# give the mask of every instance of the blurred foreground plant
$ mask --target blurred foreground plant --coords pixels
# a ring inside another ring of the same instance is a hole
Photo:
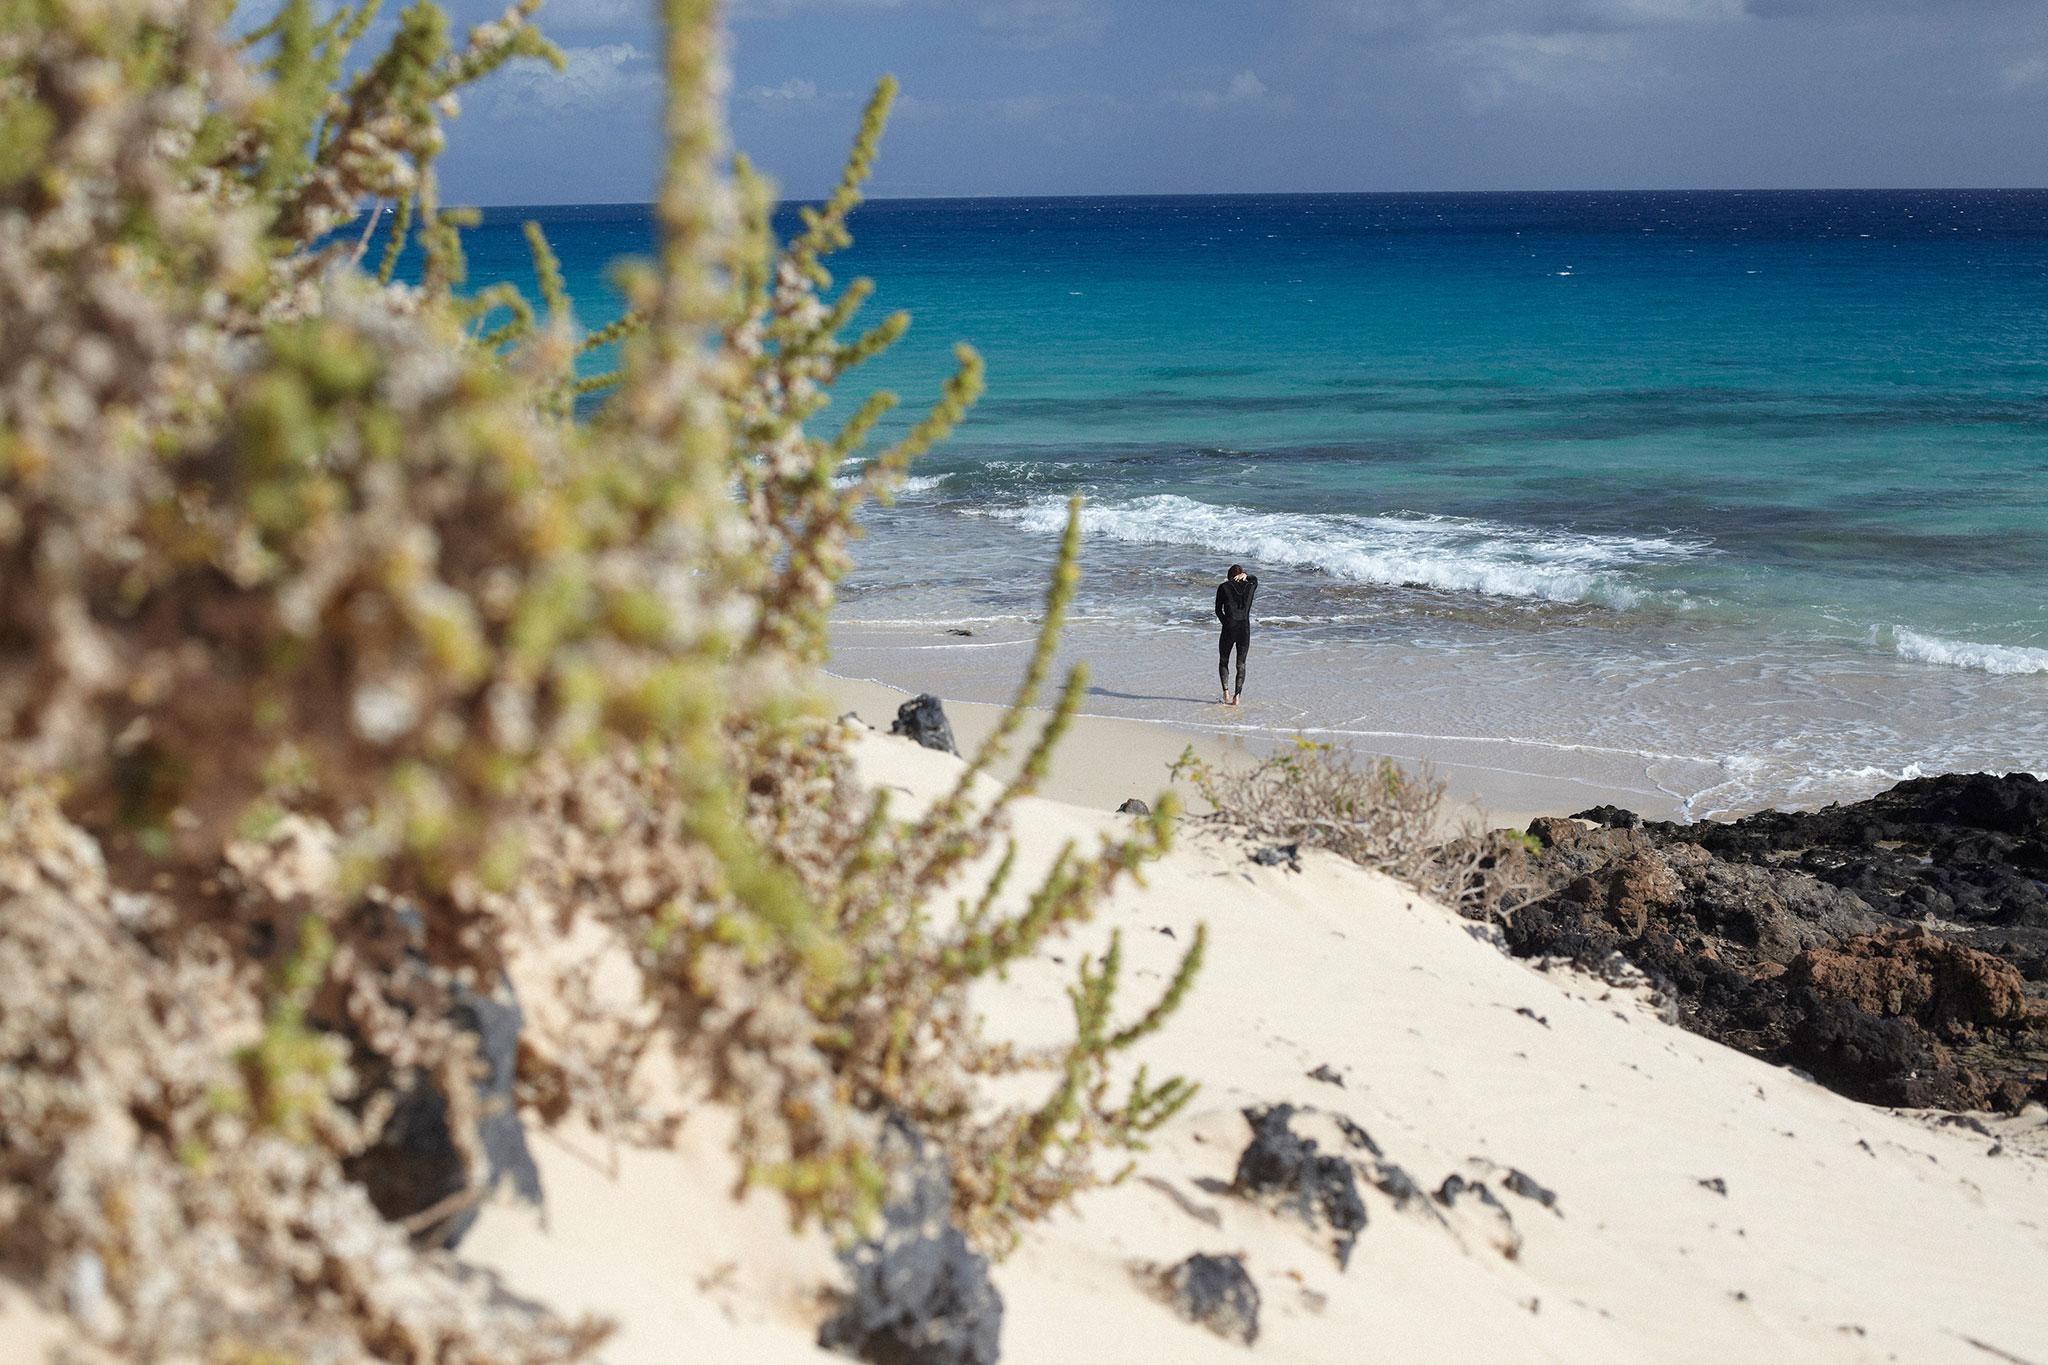
[[[430,1079],[465,1132],[475,1042],[448,1022],[459,992],[490,988],[531,942],[525,926],[595,924],[658,1010],[590,1020],[521,1083],[593,1122],[637,1112],[633,1062],[657,1045],[681,1053],[739,1110],[746,1171],[844,1230],[873,1209],[877,1116],[900,1112],[954,1151],[959,1214],[991,1243],[1094,1177],[1096,1148],[1136,1145],[1191,1093],[1181,1081],[1111,1093],[1111,1060],[1156,1028],[1188,988],[1201,937],[1158,1004],[1120,1028],[1111,1010],[1120,952],[1082,966],[1072,1046],[1023,1057],[980,1037],[966,992],[1077,923],[1166,843],[1172,807],[1092,852],[1062,851],[1033,891],[1013,891],[1014,846],[989,870],[1011,803],[1037,784],[1084,686],[1077,671],[1008,782],[991,782],[1045,684],[1077,569],[1071,524],[1018,703],[942,800],[905,821],[856,782],[841,730],[814,715],[801,693],[864,501],[890,496],[912,459],[948,434],[982,386],[971,350],[925,416],[845,478],[893,398],[873,396],[827,436],[811,433],[833,383],[902,334],[902,314],[846,339],[866,282],[827,294],[894,87],[877,91],[839,189],[778,248],[765,185],[744,163],[723,175],[715,4],[664,3],[667,156],[657,203],[658,257],[620,272],[629,311],[601,333],[581,334],[549,243],[530,227],[540,307],[506,284],[463,295],[462,212],[441,207],[433,166],[458,89],[517,57],[557,60],[521,3],[456,43],[433,3],[407,7],[385,52],[351,65],[376,0],[322,18],[303,0],[237,38],[215,0],[38,0],[0,7],[0,797],[0,953],[23,988],[0,1006],[0,1268],[66,1306],[86,1332],[132,1354],[261,1355],[353,1332],[351,1353],[401,1359],[549,1359],[586,1350],[596,1333],[458,1292],[441,1262],[370,1251],[394,1237],[341,1167],[375,1141],[392,1093]],[[1037,1064],[1054,1074],[1043,1104],[992,1113],[974,1100],[976,1074]],[[579,380],[576,357],[614,342],[619,369]],[[164,1005],[204,976],[213,1020]],[[163,1247],[241,1247],[232,1272]],[[420,283],[391,282],[415,246]]]

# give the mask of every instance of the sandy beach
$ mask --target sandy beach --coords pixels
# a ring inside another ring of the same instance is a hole
[[[1132,1060],[1199,1078],[1202,1090],[1122,1179],[1032,1227],[993,1278],[1004,1298],[1003,1359],[1020,1362],[1443,1360],[2042,1360],[2048,1351],[2038,1292],[2048,1268],[2048,1118],[2038,1109],[1978,1120],[1863,1105],[1666,1023],[1647,988],[1509,959],[1485,930],[1386,878],[1310,850],[1298,872],[1249,864],[1239,843],[1190,823],[1175,850],[1085,927],[975,998],[997,1035],[1033,1043],[1060,1036],[1072,961],[1122,933],[1134,994],[1156,986],[1200,921],[1210,930],[1209,960],[1179,1016]],[[509,1293],[617,1320],[609,1361],[830,1359],[812,1346],[835,1280],[830,1248],[818,1234],[791,1235],[777,1201],[759,1190],[734,1203],[724,1114],[696,1103],[673,1150],[611,1151],[589,1134],[538,1133],[547,1212],[492,1205],[460,1254]],[[1360,1159],[1368,1221],[1346,1270],[1334,1262],[1327,1235],[1229,1192],[1251,1107],[1282,1102],[1360,1125],[1383,1155]],[[1015,828],[1028,861],[1117,828],[1108,797],[1151,788],[1170,746],[1155,733],[1083,722],[1069,740],[1048,796],[1022,802]],[[1145,1288],[1142,1271],[1199,1252],[1241,1254],[1262,1299],[1258,1344],[1246,1349],[1178,1319]],[[855,740],[863,776],[916,802],[931,800],[959,771],[959,760],[876,731]],[[1394,1167],[1427,1192],[1454,1174],[1497,1190],[1501,1210],[1392,1196]],[[544,957],[516,978],[531,1010],[544,1015],[550,986]],[[835,682],[832,697],[865,716],[890,698]],[[963,740],[987,722],[977,708],[951,707]]]
[[[1079,806],[1112,810],[1129,796],[1145,799],[1169,785],[1168,770],[1185,751],[1212,764],[1249,761],[1295,743],[1295,732],[1280,727],[1233,722],[1231,710],[1213,701],[1185,703],[1189,720],[1178,722],[1096,714],[1084,707],[1055,757],[1043,793]],[[1604,784],[1594,778],[1526,774],[1450,758],[1438,748],[1401,757],[1411,771],[1429,774],[1445,783],[1444,829],[1521,828],[1538,815],[1568,812],[1604,802],[1666,815],[1667,803],[1645,800],[1641,791]],[[826,672],[818,677],[818,690],[836,713],[854,712],[865,723],[886,732],[898,707],[920,689]],[[940,693],[964,752],[989,731],[1004,708],[994,701],[962,701]],[[917,677],[916,664],[894,661],[890,676],[906,680]],[[1174,787],[1194,811],[1203,809],[1199,796],[1183,783]],[[1377,753],[1351,742],[1342,746],[1358,752]]]
[[[1640,972],[1509,957],[1499,927],[1463,918],[1404,884],[1312,848],[1293,867],[1257,865],[1227,827],[1186,817],[1170,853],[1034,957],[975,985],[972,1003],[994,1038],[1031,1048],[1067,1036],[1074,963],[1122,939],[1128,1015],[1160,988],[1200,924],[1208,929],[1207,961],[1177,1014],[1118,1067],[1191,1077],[1200,1089],[1120,1174],[1031,1225],[990,1274],[1002,1301],[1001,1360],[1029,1365],[1261,1359],[1319,1365],[1356,1361],[2048,1361],[2039,1287],[2048,1276],[2048,1116],[2038,1103],[1977,1115],[1866,1104],[1676,1026],[1671,1004]],[[846,1283],[835,1248],[818,1229],[794,1230],[779,1195],[743,1185],[731,1144],[736,1116],[658,1047],[640,1058],[633,1085],[652,1107],[683,1116],[672,1138],[638,1142],[525,1116],[545,1203],[494,1196],[448,1263],[499,1299],[613,1324],[596,1358],[616,1365],[845,1359],[816,1345]],[[1060,850],[1129,829],[1114,803],[1157,791],[1186,737],[1158,726],[1082,718],[1069,735],[1044,791],[1012,809],[1022,873],[998,906],[1009,911]],[[510,971],[531,1040],[545,1052],[595,1006],[625,1020],[643,1008],[638,968],[618,951],[554,933],[544,915],[515,939]],[[1365,1218],[1344,1255],[1330,1225],[1248,1195],[1234,1184],[1256,1112],[1276,1105],[1354,1180]],[[954,784],[963,761],[885,732],[900,692],[826,678],[822,699],[842,712],[858,774],[914,813]],[[1178,1316],[1158,1291],[1158,1272],[1196,1255],[1236,1257],[1257,1293],[1257,1339],[1249,1347]],[[19,1350],[90,1349],[69,1326],[11,1290],[0,1294],[0,1340]],[[959,703],[947,707],[963,745],[986,733],[992,709]],[[1030,1072],[991,1084],[988,1097],[1035,1098],[1047,1078]],[[1196,751],[1218,762],[1240,757],[1209,738]],[[986,859],[961,878],[963,894],[990,870]]]

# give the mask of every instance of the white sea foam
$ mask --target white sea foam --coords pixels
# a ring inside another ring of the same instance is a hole
[[[1646,589],[1629,581],[1629,570],[1691,558],[1708,551],[1705,543],[1664,537],[1604,536],[1540,530],[1466,518],[1265,512],[1205,503],[1172,493],[1083,506],[1083,533],[1135,544],[1183,545],[1258,564],[1314,569],[1348,582],[1393,585],[1417,584],[1442,590],[1558,602],[1597,602],[1625,609],[1642,600]],[[1057,533],[1065,525],[1066,499],[1043,497],[1019,507],[977,511],[1043,533]]]
[[[1902,627],[1894,627],[1895,651],[1902,657],[1915,661],[2003,675],[2048,673],[2048,649],[1951,640],[1921,634]]]
[[[946,474],[922,475],[911,474],[904,477],[897,489],[897,497],[920,494],[941,487],[950,476]],[[834,487],[842,490],[850,488],[857,484],[865,471],[865,466],[844,470],[833,479]]]
[[[1082,462],[1062,460],[1034,459],[990,459],[979,462],[979,473],[1012,483],[1065,485],[1073,482],[1078,472],[1086,468]]]

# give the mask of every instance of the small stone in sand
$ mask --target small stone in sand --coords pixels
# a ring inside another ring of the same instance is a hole
[[[1504,1187],[1513,1193],[1537,1202],[1547,1208],[1555,1208],[1557,1197],[1553,1191],[1537,1182],[1523,1171],[1511,1168],[1503,1180]]]
[[[1433,1196],[1437,1204],[1478,1223],[1493,1246],[1508,1260],[1517,1260],[1522,1246],[1522,1238],[1508,1211],[1484,1183],[1468,1181],[1456,1174],[1448,1176]]]
[[[1170,1303],[1182,1318],[1203,1326],[1222,1337],[1250,1346],[1257,1340],[1260,1294],[1239,1256],[1195,1254],[1165,1272],[1161,1279]]]
[[[1254,863],[1264,866],[1283,866],[1291,871],[1300,872],[1299,854],[1300,844],[1293,844],[1268,846],[1254,851],[1249,857]]]
[[[891,734],[907,737],[924,747],[957,755],[958,750],[951,727],[939,698],[930,694],[921,694],[899,706],[897,716],[891,727]]]
[[[1366,1209],[1358,1192],[1352,1163],[1341,1156],[1323,1153],[1315,1140],[1295,1134],[1291,1125],[1297,1110],[1289,1104],[1243,1110],[1254,1136],[1240,1156],[1232,1186],[1234,1192],[1295,1214],[1312,1227],[1326,1226],[1334,1233],[1332,1249],[1340,1268],[1346,1265],[1358,1236],[1367,1224]]]

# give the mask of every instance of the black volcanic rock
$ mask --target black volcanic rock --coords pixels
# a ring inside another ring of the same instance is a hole
[[[1266,846],[1253,851],[1249,856],[1254,863],[1263,866],[1278,866],[1297,872],[1301,870],[1299,858],[1300,843]]]
[[[1259,1330],[1258,1320],[1261,1301],[1259,1292],[1238,1255],[1217,1256],[1197,1253],[1165,1272],[1161,1278],[1169,1302],[1181,1317],[1205,1327],[1220,1336],[1250,1346],[1256,1341]]]
[[[909,738],[924,747],[957,755],[958,749],[950,724],[939,698],[930,694],[922,694],[900,705],[890,733]]]
[[[1555,1192],[1541,1184],[1519,1169],[1510,1169],[1502,1181],[1504,1188],[1513,1193],[1538,1203],[1546,1208],[1554,1209],[1558,1200]]]
[[[1340,1267],[1346,1264],[1357,1237],[1367,1224],[1366,1209],[1359,1194],[1352,1162],[1342,1155],[1323,1152],[1315,1139],[1295,1134],[1291,1124],[1297,1110],[1289,1104],[1243,1110],[1254,1136],[1239,1158],[1232,1190],[1295,1214],[1312,1227],[1327,1228],[1333,1233],[1333,1251]]]
[[[901,1118],[891,1118],[885,1129],[878,1153],[895,1174],[879,1237],[856,1244],[841,1255],[853,1284],[839,1312],[820,1329],[819,1345],[880,1365],[994,1365],[999,1358],[1003,1300],[989,1278],[987,1259],[973,1252],[951,1217],[952,1184],[947,1159]]]
[[[1765,812],[1732,822],[1685,825],[1649,821],[1609,806],[1531,824],[1532,849],[1512,855],[1539,892],[1504,930],[1510,950],[1525,957],[1568,957],[1591,967],[1617,953],[1674,992],[1684,1026],[1767,1060],[1799,1067],[1830,1088],[1868,1102],[1919,1107],[2012,1109],[2048,1093],[2048,787],[2033,776],[1973,774],[1914,779],[1866,801],[1809,812]]]
[[[419,1244],[452,1249],[478,1217],[478,1201],[457,1199],[471,1185],[471,1176],[448,1120],[448,1099],[433,1078],[417,1074],[396,1091],[393,1107],[372,1145],[350,1158],[344,1169],[363,1186],[380,1213],[394,1221],[426,1219],[413,1235]],[[477,1136],[485,1161],[480,1194],[507,1182],[520,1197],[538,1205],[543,1198],[539,1171],[529,1149],[513,1093],[522,1013],[509,983],[503,980],[490,996],[458,987],[450,1017],[456,1025],[475,1036],[479,1069],[475,1090],[479,1109]]]
[[[1517,1259],[1523,1246],[1523,1239],[1509,1211],[1484,1182],[1470,1181],[1455,1173],[1446,1177],[1431,1197],[1450,1214],[1453,1222],[1463,1222],[1469,1229],[1478,1233],[1508,1260]]]

